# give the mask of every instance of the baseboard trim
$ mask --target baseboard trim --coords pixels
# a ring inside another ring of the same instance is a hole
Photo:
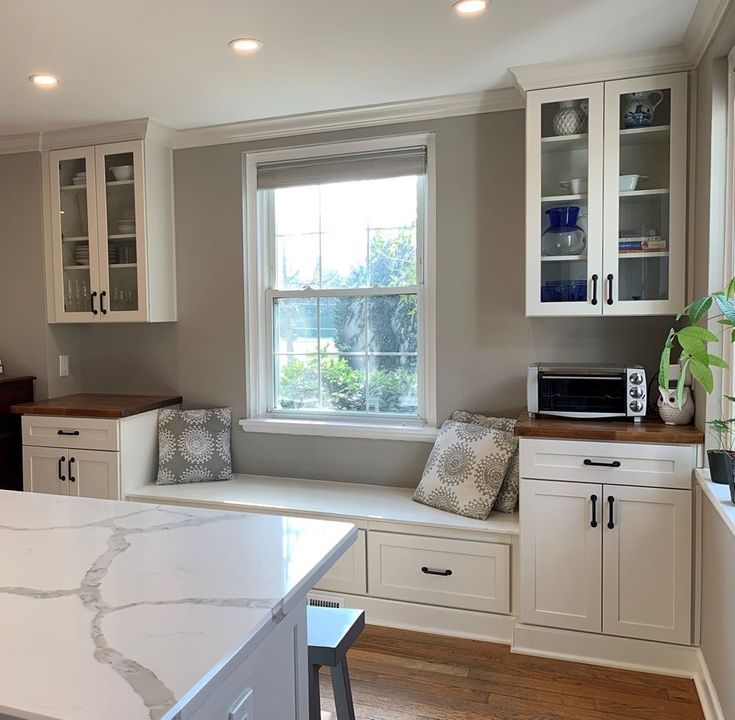
[[[346,607],[364,609],[366,613],[366,623],[371,624],[419,632],[479,640],[510,645],[513,637],[513,629],[517,620],[514,616],[510,616],[435,606],[423,605],[363,596],[359,596],[330,592],[329,595],[336,595],[343,599]]]
[[[696,686],[705,720],[726,720],[723,710],[719,701],[718,695],[710,674],[708,667],[701,649],[697,649],[697,671],[695,675],[694,680]]]
[[[692,647],[557,629],[537,627],[518,623],[515,627],[511,651],[515,653],[547,657],[564,660],[651,673],[692,678],[696,677],[699,667],[697,655],[699,649]]]

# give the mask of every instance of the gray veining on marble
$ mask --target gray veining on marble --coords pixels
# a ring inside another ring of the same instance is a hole
[[[175,677],[175,688],[164,682],[152,661],[145,665],[130,654],[139,652],[134,648],[124,653],[109,641],[104,627],[115,616],[139,626],[143,608],[173,609],[179,607],[241,608],[256,613],[258,625],[279,623],[286,614],[286,596],[321,557],[300,557],[304,544],[318,541],[320,522],[208,510],[169,508],[158,506],[67,498],[59,504],[59,498],[0,493],[0,547],[4,538],[23,537],[33,545],[26,555],[36,567],[23,566],[23,558],[0,556],[0,613],[3,607],[2,595],[42,602],[76,597],[91,617],[88,642],[92,642],[95,662],[111,669],[139,699],[149,720],[160,720],[209,668],[193,668],[186,677]],[[177,635],[206,638],[205,618],[195,617],[201,627],[187,627],[193,616],[187,611],[174,631],[157,635],[155,618],[143,627],[145,647],[140,653],[155,658],[155,642]],[[70,554],[91,552],[90,542],[98,544],[95,557],[74,587],[75,557],[60,563],[60,546]],[[41,578],[45,581],[56,583],[57,589],[14,584],[5,586],[5,576]],[[83,709],[65,709],[58,715],[38,716],[73,720],[90,718]],[[283,557],[284,567],[262,568],[261,558]],[[325,549],[346,534],[347,525],[338,525],[332,539],[322,543]],[[233,650],[232,646],[208,649],[214,661]],[[53,556],[60,567],[43,567],[43,557]],[[74,534],[88,543],[82,548],[73,545]],[[5,707],[0,677],[0,713]],[[130,635],[115,628],[120,642]],[[267,553],[268,540],[275,543],[273,552]],[[109,598],[135,598],[116,603]],[[120,564],[130,552],[138,555]],[[49,524],[42,524],[44,511]],[[215,556],[206,555],[211,546]],[[168,666],[168,676],[176,676]]]

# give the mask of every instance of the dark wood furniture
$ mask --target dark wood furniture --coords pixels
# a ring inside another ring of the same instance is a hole
[[[23,486],[22,471],[22,448],[21,421],[19,417],[11,413],[11,406],[18,403],[33,401],[33,383],[35,379],[32,375],[21,377],[0,377],[0,490],[22,490]]]
[[[356,609],[321,607],[307,607],[308,660],[309,664],[309,720],[321,720],[321,711],[319,673],[321,666],[330,667],[337,720],[356,720],[347,663],[347,653],[365,626],[365,611]]]
[[[587,420],[539,417],[531,419],[525,411],[519,417],[516,426],[516,435],[520,437],[628,442],[672,444],[701,444],[705,441],[703,433],[693,425],[679,426],[670,426],[655,418],[646,418],[642,423],[636,423],[631,420]]]
[[[30,415],[119,419],[178,404],[182,401],[182,396],[127,395],[117,394],[98,394],[84,393],[54,398],[47,400],[22,404],[16,404],[12,407],[12,411],[19,414]]]

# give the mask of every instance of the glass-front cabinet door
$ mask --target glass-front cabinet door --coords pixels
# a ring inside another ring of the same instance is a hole
[[[94,177],[95,173],[94,148],[53,151],[50,164],[52,253],[54,266],[54,300],[57,310],[57,317],[66,322],[88,322],[96,320],[99,314],[99,271]]]
[[[100,253],[100,310],[103,321],[136,321],[145,319],[146,294],[145,269],[145,216],[143,184],[143,146],[141,142],[134,141],[95,147],[96,162],[98,229]]]
[[[686,151],[687,91],[685,74],[673,74],[605,83],[605,144],[604,313],[610,315],[629,315],[674,314],[684,306],[686,215]]]
[[[526,311],[528,316],[601,315],[603,175],[603,85],[598,83],[529,93],[527,105],[527,132]]]

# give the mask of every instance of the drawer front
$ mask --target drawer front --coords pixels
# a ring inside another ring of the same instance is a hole
[[[119,422],[113,419],[75,418],[23,415],[22,422],[23,444],[29,446],[53,447],[74,449],[107,450],[115,451],[119,449]]]
[[[434,605],[507,614],[510,608],[510,547],[506,545],[371,531],[368,537],[368,572],[370,596]]]
[[[358,539],[342,556],[323,577],[315,587],[316,589],[344,593],[363,595],[367,594],[366,540],[366,530],[358,530]]]
[[[534,439],[520,438],[520,473],[522,478],[639,486],[691,489],[696,448],[690,445],[665,445],[625,443]]]

